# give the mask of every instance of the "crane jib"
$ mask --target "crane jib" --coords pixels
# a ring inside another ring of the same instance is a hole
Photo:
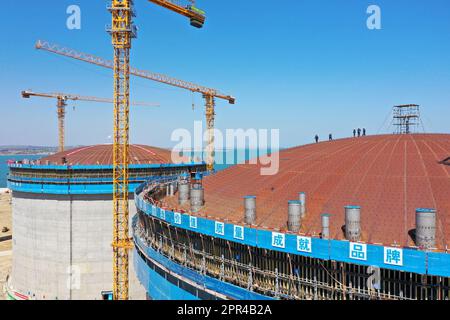
[[[138,69],[130,66],[130,74],[136,76],[143,78],[177,87],[191,91],[213,96],[227,101],[231,104],[235,104],[235,98],[229,95],[222,94],[218,90],[195,84],[195,83],[174,78],[166,75]],[[36,44],[36,49],[45,51],[68,57],[99,66],[111,69],[113,69],[114,63],[111,61],[100,57],[85,53],[80,52],[70,48],[64,47],[44,41],[39,40]]]

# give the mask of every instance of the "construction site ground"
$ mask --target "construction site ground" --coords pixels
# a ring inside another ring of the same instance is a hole
[[[5,300],[5,295],[4,286],[7,275],[9,274],[11,269],[12,253],[12,240],[4,240],[12,235],[12,227],[11,204],[11,194],[4,194],[0,194],[0,257],[0,300]],[[4,226],[10,231],[3,232]]]

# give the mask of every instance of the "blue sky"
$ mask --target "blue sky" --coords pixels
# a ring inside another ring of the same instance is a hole
[[[449,132],[450,105],[450,3],[446,0],[289,0],[283,1],[229,0],[225,1],[197,0],[197,6],[205,10],[208,16],[205,28],[200,30],[190,27],[187,19],[143,0],[136,0],[139,38],[134,41],[132,53],[132,66],[162,73],[218,89],[237,98],[237,104],[232,106],[221,100],[217,104],[217,125],[218,129],[235,128],[280,128],[281,146],[292,146],[311,142],[316,132],[323,138],[331,132],[337,137],[346,137],[356,127],[366,127],[369,133],[377,133],[394,104],[415,103],[422,105],[423,121],[428,132]],[[0,129],[0,145],[15,144],[57,145],[57,128],[55,102],[47,99],[21,100],[20,91],[26,89],[44,92],[62,92],[103,97],[112,97],[112,74],[109,70],[34,50],[36,39],[43,39],[107,58],[112,58],[110,39],[104,28],[111,20],[106,8],[107,1],[77,0],[61,0],[23,1],[3,0],[1,26],[4,31],[0,49],[1,118]],[[133,108],[131,116],[131,142],[171,147],[170,134],[176,128],[193,129],[193,120],[204,120],[204,108],[201,96],[141,79],[131,79],[132,100],[161,103],[161,108]],[[107,143],[112,131],[112,107],[108,105],[77,102],[68,104],[66,145]],[[82,12],[82,30],[66,29],[66,8],[72,4],[80,5]],[[379,5],[382,11],[382,30],[371,31],[366,28],[367,7],[372,4]],[[197,109],[191,110],[193,98]]]

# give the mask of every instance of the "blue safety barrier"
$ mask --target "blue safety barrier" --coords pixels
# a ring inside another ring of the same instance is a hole
[[[62,165],[24,164],[15,164],[8,164],[9,168],[27,169],[40,170],[112,170],[114,166],[110,165]],[[133,164],[129,165],[129,169],[149,169],[156,168],[154,169],[165,168],[177,168],[189,166],[194,166],[205,165],[205,162],[186,162],[188,163],[172,164]]]
[[[369,266],[376,266],[383,268],[407,272],[440,276],[450,276],[450,255],[446,253],[427,252],[413,248],[392,247],[358,242],[354,243],[344,240],[331,240],[271,231],[242,226],[189,215],[184,213],[178,213],[161,209],[146,202],[139,195],[142,189],[138,189],[135,198],[137,208],[146,214],[165,221],[175,227],[180,228],[226,240],[256,247],[326,260],[331,260]]]

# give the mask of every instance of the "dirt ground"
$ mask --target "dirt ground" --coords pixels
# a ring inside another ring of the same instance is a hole
[[[7,274],[10,273],[12,257],[12,243],[11,240],[1,241],[0,244],[0,300],[5,300],[4,289],[4,283],[6,279]],[[12,228],[11,205],[11,194],[0,194],[0,238],[6,237],[12,235]],[[6,232],[3,232],[4,226],[10,230]]]

